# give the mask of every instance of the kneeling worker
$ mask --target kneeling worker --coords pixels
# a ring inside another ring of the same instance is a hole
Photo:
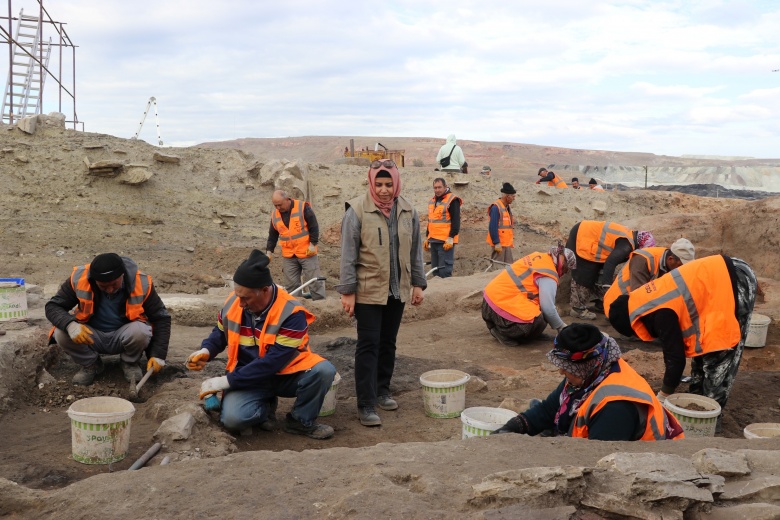
[[[543,401],[511,419],[494,433],[516,433],[536,435],[546,430],[552,430],[554,435],[601,440],[619,441],[681,439],[685,436],[677,420],[665,410],[644,378],[622,359],[620,349],[616,342],[593,325],[576,322],[560,331],[547,358],[565,377],[556,389]]]
[[[483,293],[482,316],[491,334],[501,343],[508,346],[516,346],[521,342],[530,341],[540,336],[548,324],[557,330],[561,330],[565,326],[556,309],[555,302],[559,278],[576,266],[575,254],[560,244],[551,248],[547,253],[535,252],[528,255],[502,270],[486,287]]]
[[[305,435],[314,439],[327,439],[334,434],[333,428],[316,422],[322,404],[335,376],[336,369],[330,362],[310,351],[308,329],[315,317],[281,287],[274,284],[268,267],[269,258],[259,250],[253,250],[248,258],[237,269],[233,277],[234,287],[218,317],[217,325],[202,343],[202,348],[188,356],[187,367],[191,370],[202,370],[206,363],[227,348],[227,375],[202,381],[200,399],[223,390],[220,421],[230,431],[240,431],[256,425],[267,431],[274,428],[277,397],[296,397],[291,413],[287,414],[284,429],[289,433]]]

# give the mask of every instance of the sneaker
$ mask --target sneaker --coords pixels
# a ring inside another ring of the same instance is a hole
[[[274,397],[268,404],[269,410],[267,419],[262,423],[259,426],[262,430],[267,431],[271,431],[275,430],[278,426],[278,421],[276,416],[276,412],[278,404],[278,397]]]
[[[122,361],[121,364],[125,380],[129,382],[138,383],[142,379],[143,375],[142,371],[140,367],[137,363],[129,363]]]
[[[513,347],[520,345],[518,342],[511,340],[499,332],[498,332],[496,328],[492,328],[488,330],[492,336],[500,343],[503,345]]]
[[[585,309],[580,309],[572,308],[570,312],[570,316],[576,318],[587,320],[596,320],[596,315],[592,312]]]
[[[364,407],[359,407],[358,411],[360,423],[365,426],[381,426],[381,420],[375,410],[373,406],[366,406]]]
[[[324,440],[332,437],[334,433],[334,429],[330,426],[314,422],[310,425],[306,426],[288,413],[286,416],[285,424],[284,428],[285,432],[293,434],[304,435],[310,438],[318,440]]]
[[[380,395],[377,399],[377,406],[383,410],[390,411],[398,409],[398,405],[396,401],[389,395]]]
[[[101,358],[99,356],[93,364],[86,367],[81,367],[79,371],[73,376],[72,383],[76,385],[87,386],[91,385],[97,375],[103,372],[104,366]]]

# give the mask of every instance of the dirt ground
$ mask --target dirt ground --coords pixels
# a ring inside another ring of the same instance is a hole
[[[0,417],[0,477],[30,489],[59,490],[93,476],[125,470],[153,443],[153,435],[163,420],[182,411],[191,411],[198,421],[189,440],[167,444],[149,466],[168,454],[174,466],[199,459],[225,460],[223,470],[242,452],[275,452],[296,461],[291,452],[460,440],[462,421],[425,417],[419,378],[424,371],[441,368],[459,369],[487,382],[486,390],[467,393],[467,406],[497,406],[509,398],[522,408],[530,398],[547,396],[561,377],[545,360],[553,334],[519,348],[502,347],[488,334],[477,308],[426,304],[421,311],[410,310],[399,334],[398,361],[392,389],[400,405],[398,412],[382,412],[381,428],[361,427],[356,418],[353,375],[354,329],[341,321],[313,328],[313,348],[335,363],[342,377],[336,413],[321,420],[335,428],[335,437],[323,442],[275,431],[232,436],[219,427],[215,416],[201,411],[196,395],[202,378],[224,374],[224,357],[211,363],[202,374],[187,373],[182,363],[212,328],[207,322],[198,326],[174,325],[166,368],[143,388],[132,422],[130,451],[125,459],[112,465],[87,466],[71,459],[68,408],[77,399],[100,395],[129,396],[116,359],[92,387],[80,388],[69,383],[76,366],[55,347],[39,343],[35,355],[22,351],[5,367],[19,375],[0,382]],[[247,173],[258,163],[283,156],[277,149],[258,152],[196,148],[163,150],[182,158],[178,165],[152,161],[153,147],[138,141],[46,128],[31,136],[0,127],[0,175],[9,182],[0,211],[0,277],[20,277],[44,289],[35,319],[26,324],[0,324],[9,334],[0,337],[0,347],[23,333],[22,327],[48,329],[39,308],[73,269],[101,252],[113,251],[133,257],[154,279],[160,293],[202,294],[224,286],[224,280],[253,247],[265,248],[273,185]],[[616,220],[654,232],[660,245],[685,235],[695,243],[699,256],[723,252],[744,258],[757,270],[762,291],[757,311],[780,320],[778,245],[780,234],[774,227],[780,207],[778,197],[758,201],[711,199],[676,193],[637,191],[599,194],[564,192],[531,184],[538,157],[517,163],[485,152],[484,163],[505,164],[492,178],[469,175],[469,185],[454,188],[465,199],[463,229],[457,252],[454,279],[431,281],[431,290],[458,295],[489,265],[484,237],[487,224],[486,209],[507,179],[519,188],[514,210],[518,223],[516,258],[564,239],[574,222],[587,218]],[[741,439],[744,426],[756,422],[780,422],[780,375],[776,360],[780,347],[780,330],[772,324],[765,348],[748,349],[724,414],[722,438]],[[338,295],[331,288],[338,281],[339,227],[344,201],[364,192],[365,167],[328,163],[321,156],[303,157],[322,233],[320,258],[333,306]],[[155,175],[143,186],[130,186],[88,175],[83,159],[149,163]],[[656,389],[660,384],[663,363],[659,344],[619,341],[625,357]],[[428,168],[405,168],[403,192],[423,214],[435,173]],[[559,289],[558,306],[568,323],[568,278]],[[505,449],[497,449],[485,456],[501,462]],[[595,323],[608,333],[615,334],[601,315]],[[279,418],[291,407],[291,400],[281,400]],[[54,379],[39,386],[44,368]],[[439,143],[430,142],[427,153],[435,156]],[[24,359],[37,359],[39,366],[24,365]],[[278,264],[273,264],[275,278],[282,280]]]

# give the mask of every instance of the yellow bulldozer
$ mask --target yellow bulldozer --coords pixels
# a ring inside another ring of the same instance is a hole
[[[405,150],[390,150],[379,142],[376,143],[373,150],[371,150],[367,147],[359,150],[354,150],[354,140],[350,139],[350,146],[345,147],[344,152],[344,157],[354,157],[365,158],[372,162],[375,160],[391,159],[400,167],[404,167],[404,154]]]

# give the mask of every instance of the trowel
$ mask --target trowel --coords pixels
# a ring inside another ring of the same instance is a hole
[[[131,402],[140,402],[139,395],[140,391],[143,386],[148,380],[154,372],[154,368],[149,368],[145,374],[140,381],[136,385],[132,380],[130,384],[130,392],[128,398]]]

